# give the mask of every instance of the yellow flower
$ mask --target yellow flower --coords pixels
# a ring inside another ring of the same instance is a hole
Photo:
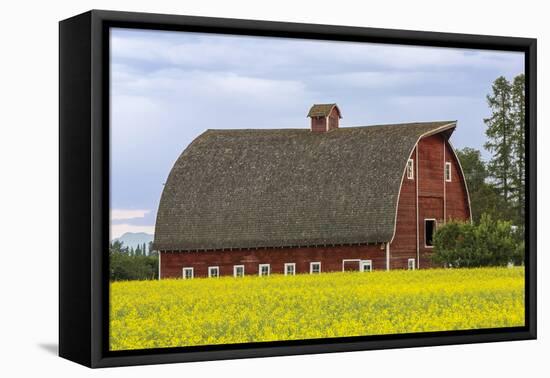
[[[302,339],[488,328],[524,326],[524,268],[481,268],[476,269],[443,269],[362,273],[324,273],[320,275],[298,275],[294,276],[272,275],[269,280],[254,275],[241,278],[225,277],[209,279],[113,282],[110,286],[110,350],[120,350]]]

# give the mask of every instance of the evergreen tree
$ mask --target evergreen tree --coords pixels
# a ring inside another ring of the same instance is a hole
[[[470,192],[474,192],[478,191],[480,187],[484,185],[488,176],[487,170],[485,164],[481,158],[481,152],[473,148],[466,147],[461,150],[456,150],[457,156],[458,157]]]
[[[482,160],[480,151],[466,146],[464,149],[456,151],[458,157],[463,171],[468,189],[473,220],[476,224],[480,221],[482,214],[489,214],[495,219],[502,219],[506,217],[501,214],[504,208],[502,201],[494,187],[488,181],[488,174],[486,166]]]
[[[125,249],[124,245],[123,247],[123,242],[117,240],[110,243],[110,249],[109,247],[110,253],[123,253]]]
[[[514,78],[511,90],[512,118],[515,126],[512,134],[511,143],[512,150],[515,160],[512,179],[512,182],[515,189],[514,194],[514,199],[516,203],[517,211],[517,217],[516,221],[519,225],[524,223],[525,203],[525,74],[520,74]]]
[[[514,160],[513,141],[515,128],[512,110],[512,87],[506,78],[501,76],[495,80],[492,86],[492,94],[487,96],[487,101],[492,113],[491,117],[483,120],[487,126],[486,135],[488,139],[484,146],[493,156],[487,167],[488,172],[492,179],[494,185],[502,199],[507,210],[510,208],[511,196],[514,191],[513,182],[514,172]],[[510,218],[509,214],[506,218]]]

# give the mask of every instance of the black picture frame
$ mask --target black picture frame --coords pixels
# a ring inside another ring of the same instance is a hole
[[[101,367],[257,357],[379,349],[535,339],[536,335],[536,66],[536,39],[398,30],[215,18],[93,10],[60,22],[59,27],[59,152],[60,156],[59,197],[59,356],[90,367]],[[109,240],[109,31],[111,27],[163,30],[345,41],[525,52],[526,82],[526,160],[527,188],[526,211],[525,302],[526,318],[524,327],[360,337],[172,348],[114,352],[108,350],[108,257],[106,253]]]

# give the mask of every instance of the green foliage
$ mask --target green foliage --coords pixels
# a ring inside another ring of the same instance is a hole
[[[512,149],[511,142],[514,125],[512,114],[511,91],[511,85],[505,77],[501,76],[494,81],[492,88],[493,93],[487,96],[487,101],[492,113],[491,117],[483,120],[487,126],[486,134],[487,140],[484,147],[494,155],[487,167],[489,172],[494,180],[494,184],[501,195],[506,205],[510,199],[511,187],[511,170],[513,166]]]
[[[145,280],[158,279],[158,255],[156,254],[149,256],[143,255],[140,246],[134,252],[133,248],[124,247],[122,242],[116,241],[111,243],[109,251],[110,263],[110,277],[111,281],[128,280]]]
[[[521,74],[513,79],[512,83],[502,76],[494,81],[491,94],[486,97],[492,113],[490,117],[484,120],[487,126],[486,132],[487,140],[485,147],[493,156],[486,166],[489,181],[501,200],[502,212],[495,214],[498,218],[508,220],[519,226],[524,224],[525,194],[525,76]]]
[[[515,127],[511,139],[512,152],[514,156],[514,163],[512,171],[512,185],[514,189],[512,194],[512,198],[516,204],[518,219],[518,224],[523,224],[525,209],[525,119],[525,75],[522,74],[515,77],[512,84],[511,103],[512,101],[512,116]]]
[[[475,223],[479,222],[482,214],[487,214],[495,219],[508,220],[514,218],[514,209],[504,203],[503,197],[499,193],[496,187],[490,182],[486,164],[482,160],[480,151],[466,146],[464,149],[456,151],[458,157],[463,170],[469,193],[472,214],[472,218]]]
[[[467,222],[451,221],[439,227],[434,234],[434,252],[432,259],[436,263],[454,267],[506,266],[510,263],[519,264],[523,263],[524,247],[522,233],[509,222],[500,220],[493,220],[490,215],[483,214],[478,224]]]
[[[463,170],[470,192],[475,192],[485,185],[488,174],[485,164],[482,160],[480,151],[470,147],[466,147],[461,150],[457,150],[456,152]]]

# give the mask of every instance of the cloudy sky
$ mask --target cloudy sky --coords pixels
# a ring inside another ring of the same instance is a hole
[[[485,97],[490,91],[493,80],[502,74],[510,79],[524,71],[523,53],[387,45],[231,36],[209,34],[111,29],[111,238],[117,237],[126,232],[153,232],[157,208],[164,183],[175,160],[194,138],[208,128],[308,128],[306,115],[311,104],[337,102],[343,114],[342,127],[419,121],[458,120],[458,128],[451,139],[456,148],[468,146],[483,150],[485,126],[482,119],[489,115]],[[489,158],[487,151],[482,151],[485,158]]]

